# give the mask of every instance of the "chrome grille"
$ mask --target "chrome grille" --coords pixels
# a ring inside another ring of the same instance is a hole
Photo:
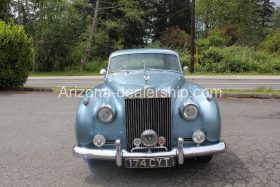
[[[126,124],[126,129],[127,147],[127,151],[131,151],[134,146],[132,141],[136,138],[140,138],[141,134],[144,130],[151,129],[157,132],[157,136],[162,136],[166,138],[166,146],[169,151],[171,148],[171,98],[125,98]]]

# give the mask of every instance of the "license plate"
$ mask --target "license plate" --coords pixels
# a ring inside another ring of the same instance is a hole
[[[172,167],[175,165],[175,161],[174,157],[158,157],[156,158],[129,158],[125,159],[125,166],[128,168],[159,168],[168,167]]]

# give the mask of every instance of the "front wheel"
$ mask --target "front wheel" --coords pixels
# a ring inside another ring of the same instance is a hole
[[[94,167],[92,166],[96,165],[97,161],[93,159],[84,159],[88,167]]]
[[[90,171],[95,172],[93,171],[99,170],[103,168],[111,168],[113,164],[114,166],[115,162],[110,161],[106,160],[90,159],[85,159],[86,164],[88,167]]]

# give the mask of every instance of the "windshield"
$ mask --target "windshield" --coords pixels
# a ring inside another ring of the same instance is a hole
[[[180,64],[176,55],[167,54],[151,53],[138,54],[140,53],[136,54],[129,54],[112,57],[110,62],[109,73],[112,73],[120,71],[141,70],[141,69],[152,70],[168,70],[181,72],[180,66]]]

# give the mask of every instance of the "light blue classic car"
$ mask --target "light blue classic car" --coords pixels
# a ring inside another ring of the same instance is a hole
[[[221,120],[219,108],[215,99],[206,89],[189,81],[185,80],[182,69],[187,69],[181,67],[178,53],[171,50],[157,49],[135,49],[118,51],[111,54],[107,71],[103,69],[100,73],[105,75],[103,83],[87,92],[85,96],[80,102],[77,109],[76,120],[76,135],[77,145],[73,147],[74,155],[83,158],[87,161],[96,160],[114,160],[117,166],[124,166],[130,168],[147,168],[172,167],[177,164],[183,165],[185,158],[193,158],[198,161],[207,162],[211,160],[213,154],[219,153],[225,151],[225,143],[220,140],[221,132]]]

